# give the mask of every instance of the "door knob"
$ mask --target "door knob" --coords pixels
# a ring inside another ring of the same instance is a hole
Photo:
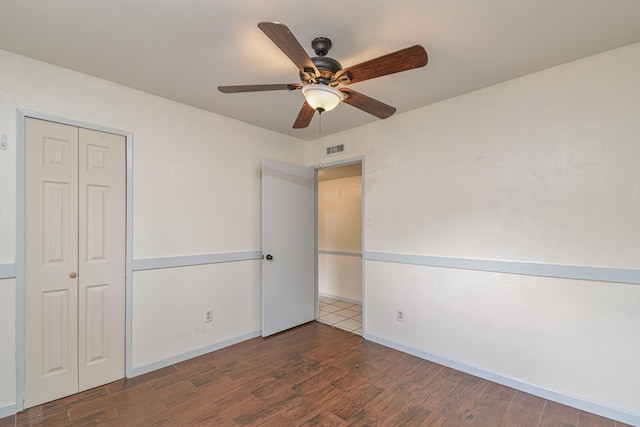
[[[271,261],[273,260],[273,256],[271,254],[267,254],[265,258],[267,259],[265,260]]]
[[[77,277],[77,273],[75,272],[71,272],[69,275],[70,278],[75,279]]]

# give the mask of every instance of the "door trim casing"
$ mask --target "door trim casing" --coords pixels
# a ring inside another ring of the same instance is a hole
[[[132,172],[133,138],[132,132],[79,121],[43,113],[17,108],[16,113],[16,223],[16,264],[15,268],[16,296],[16,413],[24,410],[25,366],[24,360],[25,354],[25,312],[24,308],[25,300],[24,276],[25,272],[24,254],[25,244],[25,118],[32,118],[119,135],[125,137],[126,167],[126,226],[125,293],[125,376],[129,377],[132,371],[132,360],[131,356],[132,342],[132,274],[133,236],[132,232],[133,218],[133,176]]]

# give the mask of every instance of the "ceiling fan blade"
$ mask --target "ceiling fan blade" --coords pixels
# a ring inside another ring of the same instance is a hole
[[[346,88],[341,88],[340,91],[349,95],[342,101],[350,105],[375,116],[381,119],[386,119],[395,113],[396,108],[357,92]]]
[[[409,70],[425,66],[428,61],[426,50],[420,45],[416,45],[411,47],[392,53],[343,69],[334,75],[337,81],[341,75],[348,73],[350,77],[350,83],[354,83],[382,76]]]
[[[283,90],[287,90],[291,91],[294,90],[299,89],[303,86],[299,84],[264,84],[260,85],[244,85],[222,86],[218,86],[218,91],[225,93],[232,93],[253,92],[266,91]]]
[[[305,101],[294,123],[293,128],[295,129],[306,128],[310,123],[315,112],[315,110]]]
[[[319,72],[309,56],[286,25],[275,22],[262,22],[257,25],[290,59],[302,73],[311,70],[315,75],[319,75]]]

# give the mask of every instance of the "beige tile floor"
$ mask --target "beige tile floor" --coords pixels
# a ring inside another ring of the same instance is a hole
[[[355,334],[362,335],[362,308],[360,304],[356,304],[332,298],[319,296],[319,316],[318,321],[351,332]]]

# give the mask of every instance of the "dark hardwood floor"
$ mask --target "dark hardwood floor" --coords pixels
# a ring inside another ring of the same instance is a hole
[[[623,424],[524,393],[364,340],[359,336],[315,322],[313,322],[266,339],[257,338],[140,376],[116,382],[23,411],[16,416],[16,426],[81,426],[98,425],[121,426],[230,426],[235,425],[292,426],[534,426],[616,427]],[[13,425],[12,417],[0,420],[0,427]]]

